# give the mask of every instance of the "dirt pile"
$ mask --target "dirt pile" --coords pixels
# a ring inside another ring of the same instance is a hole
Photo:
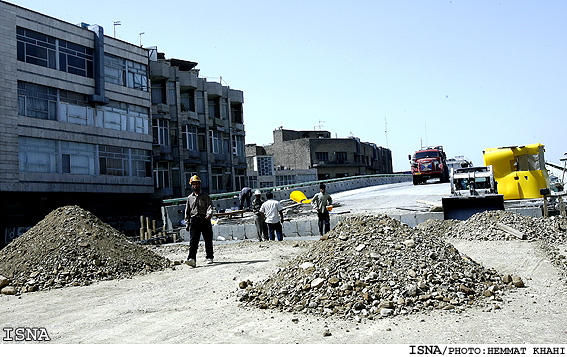
[[[171,264],[168,260],[155,254],[146,248],[131,242],[122,234],[110,226],[104,223],[91,213],[77,206],[66,206],[54,210],[27,232],[13,241],[0,252],[0,275],[5,276],[9,281],[14,293],[18,293],[59,288],[65,286],[82,286],[97,281],[130,277],[137,274],[164,269]]]
[[[437,309],[462,311],[468,305],[493,302],[489,308],[499,308],[503,290],[512,285],[512,277],[506,277],[505,282],[497,272],[486,269],[468,257],[463,256],[440,236],[428,234],[420,229],[412,228],[384,215],[378,216],[349,216],[319,241],[314,243],[311,249],[299,256],[266,280],[257,284],[246,282],[240,283],[239,300],[248,305],[287,311],[298,311],[325,316],[334,315],[359,320],[414,313]],[[522,286],[521,279],[517,278],[516,285]]]

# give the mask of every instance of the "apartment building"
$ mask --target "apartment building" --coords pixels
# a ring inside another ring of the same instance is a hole
[[[275,159],[273,155],[268,155],[264,147],[253,144],[246,144],[247,175],[249,187],[254,188],[262,188],[287,185],[306,182],[317,181],[317,170],[313,168],[309,169],[292,169],[287,167],[274,165]]]
[[[201,78],[195,62],[171,58],[167,60],[164,55],[153,48],[150,52],[150,71],[152,102],[153,155],[156,196],[162,198],[177,198],[187,196],[191,191],[188,179],[193,175],[198,175],[202,181],[202,188],[209,193],[222,193],[241,190],[246,184],[245,132],[243,118],[243,92],[217,82]]]
[[[54,208],[69,204],[78,204],[94,213],[107,222],[122,230],[136,229],[131,222],[139,222],[139,215],[152,211],[159,202],[154,201],[154,181],[152,177],[152,165],[153,141],[151,115],[152,104],[149,77],[148,51],[137,46],[106,36],[102,27],[88,24],[75,25],[0,0],[0,43],[2,54],[0,69],[0,219],[0,244],[5,244],[41,219]]]
[[[332,138],[330,132],[322,130],[318,131],[298,131],[279,128],[273,131],[273,144],[264,147],[267,155],[273,156],[275,167],[284,167],[297,170],[316,169],[318,180],[363,175],[393,173],[392,157],[390,149],[381,147],[373,143],[361,142],[357,137],[341,138]]]

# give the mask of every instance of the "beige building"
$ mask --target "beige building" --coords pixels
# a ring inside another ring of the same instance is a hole
[[[364,175],[393,173],[391,150],[378,146],[374,143],[362,142],[357,138],[353,137],[345,138],[331,138],[331,133],[327,131],[297,131],[280,128],[273,131],[273,144],[264,147],[266,154],[274,158],[274,166],[297,170],[316,169],[318,180]]]

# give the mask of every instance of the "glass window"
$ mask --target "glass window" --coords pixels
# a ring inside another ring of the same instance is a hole
[[[24,116],[42,119],[57,120],[57,89],[29,83],[25,82],[18,82],[18,114]]]
[[[198,150],[197,143],[197,128],[189,125],[185,125],[183,133],[182,132],[183,138],[183,144],[185,149],[192,150]]]
[[[328,152],[317,152],[315,153],[316,161],[318,161],[323,162],[328,161]]]
[[[162,145],[165,146],[169,146],[169,121],[162,119],[153,119],[153,136],[154,144]]]

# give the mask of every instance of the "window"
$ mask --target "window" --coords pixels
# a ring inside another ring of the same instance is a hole
[[[222,152],[223,147],[222,142],[222,133],[218,131],[214,130],[210,130],[209,133],[210,133],[211,147],[211,152],[214,154],[221,154]]]
[[[200,114],[205,114],[204,94],[204,92],[202,91],[198,91],[197,94],[197,113]]]
[[[316,152],[315,155],[316,161],[323,162],[329,161],[328,160],[328,152]]]
[[[240,103],[231,103],[231,117],[233,122],[236,123],[242,124],[243,123],[242,110],[242,104]]]
[[[233,135],[233,155],[236,156],[241,157],[245,157],[245,141],[244,136],[237,135]]]
[[[212,184],[212,191],[214,192],[218,192],[223,190],[223,178],[222,169],[220,168],[213,168],[212,171],[212,178],[211,176]]]
[[[277,176],[276,177],[276,186],[290,185],[296,183],[296,179],[295,175],[279,175]]]
[[[128,60],[127,62],[128,80],[127,87],[143,91],[148,91],[147,65],[146,65],[131,61]]]
[[[95,175],[95,145],[81,143],[26,137],[19,137],[19,151],[20,171],[25,172],[59,173],[82,174]]]
[[[18,84],[18,114],[24,116],[42,119],[57,120],[57,89],[19,81]]]
[[[131,165],[132,169],[131,172],[131,176],[140,177],[151,177],[151,159],[150,152],[146,150],[136,149],[131,149]]]
[[[124,176],[129,176],[129,148],[124,148],[99,145],[99,157],[100,173],[101,175]]]
[[[254,171],[257,171],[259,177],[260,176],[269,176],[273,175],[273,157],[271,156],[258,156],[254,157]]]
[[[195,112],[195,90],[190,90],[186,91],[183,91],[180,93],[180,97],[181,111],[185,112],[189,111],[191,112]]]
[[[165,146],[169,146],[169,121],[162,119],[153,119],[153,136],[154,144]]]
[[[235,190],[239,191],[246,186],[246,181],[245,170],[237,169],[235,171],[235,183],[236,185]]]
[[[208,104],[209,118],[220,118],[220,98],[214,98],[208,100]]]
[[[341,163],[345,163],[347,160],[347,153],[345,152],[336,152],[336,158],[337,162]]]
[[[159,82],[155,81],[157,82],[152,82],[152,88],[151,92],[152,104],[165,104],[166,102],[166,82]]]
[[[156,188],[168,188],[172,186],[170,186],[169,177],[169,164],[166,162],[157,162],[154,169],[155,185]]]
[[[104,58],[105,70],[105,82],[115,84],[117,85],[126,86],[126,60],[122,58],[108,54],[105,54]]]
[[[49,36],[30,30],[19,27],[17,27],[17,57],[19,61],[25,62],[82,76],[90,78],[94,78],[93,55],[93,49]],[[58,58],[59,64],[57,63]]]
[[[189,125],[185,125],[183,128],[182,137],[183,135],[182,141],[183,139],[183,146],[185,149],[192,150],[198,150],[197,143],[197,128]]]

